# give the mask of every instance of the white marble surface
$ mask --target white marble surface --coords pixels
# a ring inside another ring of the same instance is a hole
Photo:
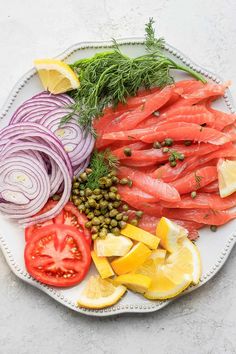
[[[29,287],[16,278],[10,271],[1,253],[0,254],[0,354],[42,354],[46,353],[55,354],[79,353],[100,354],[121,354],[125,353],[148,354],[156,353],[161,354],[236,354],[236,284],[235,280],[236,258],[236,249],[234,249],[226,265],[214,279],[197,291],[180,299],[160,312],[144,315],[124,315],[111,318],[100,319],[86,317],[68,310],[37,290]],[[151,15],[158,21],[158,31],[169,42],[190,56],[193,60],[219,74],[226,80],[232,80],[232,93],[236,96],[236,23],[235,19],[236,7],[235,0],[74,0],[41,0],[37,1],[27,0],[0,0],[0,46],[1,50],[0,65],[0,105],[3,103],[13,85],[20,76],[31,67],[34,58],[52,56],[56,55],[72,44],[81,41],[105,39],[112,37],[139,36],[143,34],[144,24]]]

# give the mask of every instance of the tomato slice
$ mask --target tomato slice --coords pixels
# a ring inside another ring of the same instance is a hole
[[[30,226],[25,229],[25,238],[26,242],[34,235],[37,230],[45,226],[50,225],[55,223],[55,221],[54,219],[50,219],[46,221],[41,223],[40,222],[34,225]],[[37,213],[36,216],[39,215],[40,215],[52,209],[58,202],[53,200],[49,200],[46,205],[42,208],[42,210]],[[59,222],[59,217],[58,220]]]
[[[65,206],[63,210],[55,219],[55,223],[58,224],[64,223],[63,224],[76,227],[77,229],[83,233],[89,245],[91,245],[92,240],[91,233],[85,226],[85,225],[88,220],[85,214],[81,214],[76,207],[72,202],[68,202]]]
[[[24,255],[26,267],[30,275],[42,283],[58,287],[68,287],[80,283],[87,273],[91,262],[90,248],[83,235],[79,230],[71,226],[60,224],[54,224],[39,228],[29,240],[26,245]]]

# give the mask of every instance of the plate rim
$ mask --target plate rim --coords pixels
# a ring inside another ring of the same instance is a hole
[[[199,284],[191,286],[179,296],[172,299],[156,302],[150,300],[150,303],[141,305],[140,304],[118,305],[109,308],[98,310],[94,310],[76,307],[76,305],[62,294],[60,290],[53,288],[41,283],[33,278],[15,262],[6,240],[0,232],[0,247],[10,268],[15,275],[24,281],[39,289],[67,307],[79,313],[94,316],[108,316],[126,313],[144,313],[156,311],[166,306],[180,297],[200,287],[212,278],[220,269],[226,261],[236,241],[236,231],[229,235],[225,246],[215,264],[208,272],[201,277]],[[195,63],[180,51],[171,45],[165,43],[165,50],[179,60],[185,65],[201,74],[208,79],[210,79],[216,83],[222,83],[222,79],[217,75],[208,70],[203,68]],[[23,75],[14,85],[0,111],[0,119],[4,118],[12,106],[19,93],[25,85],[36,73],[36,69],[32,68]],[[96,41],[80,42],[71,46],[60,54],[54,58],[66,60],[73,54],[78,51],[86,49],[92,49],[107,48],[111,47],[113,42],[104,40],[105,41]],[[117,39],[118,45],[144,45],[144,37],[132,37],[130,38],[123,38]],[[232,96],[228,89],[223,98],[227,107],[231,113],[235,113],[235,108]]]

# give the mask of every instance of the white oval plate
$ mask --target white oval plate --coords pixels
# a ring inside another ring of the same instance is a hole
[[[24,232],[15,224],[0,216],[1,229],[0,230],[0,246],[10,267],[15,274],[21,279],[41,290],[62,304],[78,312],[95,316],[104,316],[132,312],[137,313],[157,311],[174,300],[158,301],[150,301],[137,294],[128,292],[116,306],[101,310],[90,310],[76,307],[76,300],[79,292],[84,285],[84,282],[72,288],[66,289],[58,289],[44,285],[33,279],[27,272],[24,263]],[[200,282],[197,286],[192,286],[182,294],[185,294],[196,289],[201,286],[217,273],[224,263],[229,255],[232,248],[236,241],[236,219],[224,226],[220,227],[216,233],[210,231],[206,228],[200,231],[200,238],[197,243],[201,253],[203,265],[203,273]],[[30,69],[17,83],[11,92],[7,100],[0,113],[0,129],[8,124],[11,116],[18,106],[25,100],[37,93],[43,90],[35,70],[36,69]],[[93,43],[81,43],[73,46],[57,57],[69,63],[71,63],[80,58],[88,57],[99,51],[103,51],[112,46],[112,42],[97,42]],[[208,71],[199,67],[173,47],[166,45],[166,51],[177,60],[195,70],[203,75],[219,84],[222,80]],[[132,56],[136,56],[144,53],[143,39],[137,38],[118,40],[124,52]],[[233,113],[234,108],[231,96],[229,90],[222,99],[217,102],[218,108]],[[174,73],[175,78],[180,79],[186,77],[183,73],[179,74]],[[95,270],[90,269],[90,274]]]

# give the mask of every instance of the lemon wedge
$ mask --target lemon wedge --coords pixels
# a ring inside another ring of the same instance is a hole
[[[119,301],[126,291],[126,287],[122,285],[116,286],[111,282],[107,280],[102,279],[98,276],[92,276],[88,281],[84,289],[79,296],[77,300],[77,306],[93,309],[99,309],[113,305]]]
[[[156,229],[156,234],[160,239],[160,245],[170,253],[175,252],[181,247],[181,242],[185,239],[187,238],[188,232],[185,228],[182,227],[170,220],[164,217],[162,217],[159,222]]]
[[[98,257],[94,251],[91,251],[91,256],[95,265],[96,268],[102,279],[104,279],[110,277],[114,275],[114,273],[109,262],[108,261],[106,257]]]
[[[159,249],[152,251],[152,252],[150,256],[150,260],[151,258],[154,262],[156,266],[159,265],[163,264],[165,263],[165,259],[166,257],[167,251],[163,249]]]
[[[230,160],[228,160],[220,159],[217,165],[218,173],[219,189],[221,198],[224,198],[236,192],[236,161]]]
[[[128,253],[131,248],[133,244],[133,243],[130,239],[123,236],[115,236],[112,234],[108,234],[105,239],[96,239],[94,243],[94,250],[97,256],[102,257],[123,256]]]
[[[111,262],[111,265],[116,274],[120,275],[122,274],[129,273],[134,271],[145,262],[150,255],[151,254],[151,250],[146,246],[142,243],[138,242],[125,256],[118,258]]]
[[[133,240],[141,242],[148,246],[148,247],[152,249],[156,249],[157,248],[160,241],[160,239],[156,236],[155,236],[148,232],[130,224],[127,224],[125,228],[121,230],[121,234],[130,238]]]
[[[34,64],[38,72],[38,74],[45,90],[47,90],[54,94],[63,93],[79,87],[79,81],[76,75],[69,65],[59,60],[51,59],[39,59],[34,61]]]
[[[136,274],[130,273],[132,274],[124,274],[119,276],[114,280],[116,284],[120,284],[125,286],[130,290],[140,293],[144,293],[148,290],[150,286],[152,281],[151,278],[145,275],[141,274]]]

